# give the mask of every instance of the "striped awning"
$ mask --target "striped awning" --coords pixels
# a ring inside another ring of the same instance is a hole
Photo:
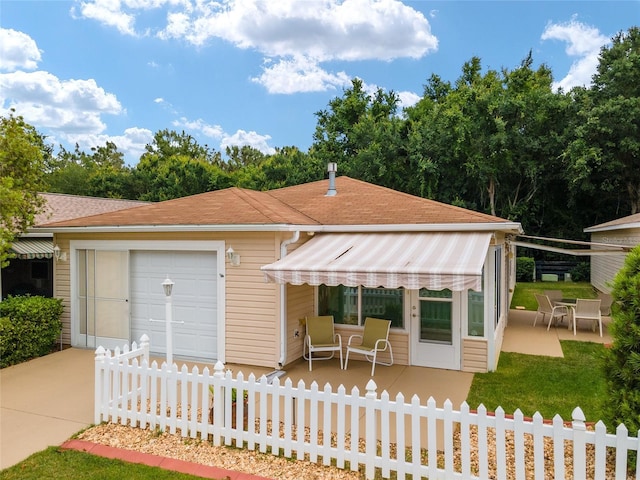
[[[16,255],[18,259],[36,259],[53,258],[53,244],[51,238],[24,238],[22,239],[18,239],[12,244],[11,249]]]
[[[319,234],[282,259],[261,268],[268,280],[279,283],[319,285],[323,284],[333,286],[339,285],[354,286],[418,289],[425,288],[432,290],[450,289],[456,291],[471,289],[478,291],[482,290],[482,270],[491,237],[491,233],[465,233],[446,232],[442,233],[385,233]]]

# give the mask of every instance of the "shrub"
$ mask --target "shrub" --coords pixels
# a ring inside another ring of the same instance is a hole
[[[575,282],[590,282],[590,262],[579,262],[570,272],[571,280]]]
[[[0,368],[16,364],[37,357],[45,355],[51,352],[62,329],[62,324],[60,318],[63,310],[62,301],[59,299],[36,296],[10,297],[0,303]]]
[[[530,257],[518,257],[516,261],[516,282],[530,282],[535,279],[534,275],[535,267],[535,260]]]
[[[612,320],[609,329],[613,341],[611,347],[605,352],[604,363],[604,371],[607,382],[607,399],[604,409],[606,419],[610,426],[615,427],[622,422],[634,436],[640,428],[640,245],[629,253],[623,266],[614,279],[612,295],[614,301],[612,305]]]

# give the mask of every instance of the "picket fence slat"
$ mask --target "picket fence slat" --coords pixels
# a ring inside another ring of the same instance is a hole
[[[508,479],[565,478],[565,442],[572,444],[573,478],[627,478],[627,453],[639,451],[640,439],[631,436],[624,425],[618,426],[615,434],[608,434],[602,421],[587,429],[583,411],[576,407],[569,425],[557,414],[549,425],[538,412],[528,421],[519,409],[509,418],[500,406],[490,415],[482,404],[474,413],[464,401],[457,412],[448,399],[440,409],[432,397],[424,404],[415,394],[408,404],[401,392],[392,400],[386,391],[378,393],[376,383],[370,379],[363,397],[356,386],[349,393],[342,384],[335,391],[328,382],[321,390],[315,381],[308,388],[301,379],[295,387],[290,379],[244,376],[240,371],[236,376],[217,361],[212,373],[207,366],[201,371],[196,367],[149,363],[149,343],[141,338],[141,342],[110,351],[99,346],[95,355],[94,422],[109,421],[146,429],[157,429],[186,437],[201,438],[217,445],[226,445],[295,458],[328,465],[334,462],[338,468],[363,469],[365,478],[372,479],[377,475],[387,478],[421,478]],[[546,459],[545,442],[552,444],[553,461]],[[233,407],[232,396],[234,390],[239,401]],[[613,464],[607,461],[608,455],[616,455]],[[640,465],[638,461],[635,475],[640,477]],[[455,431],[460,439],[454,443]],[[490,459],[490,438],[493,451]],[[395,439],[395,451],[390,447]],[[512,434],[513,442],[506,441]]]

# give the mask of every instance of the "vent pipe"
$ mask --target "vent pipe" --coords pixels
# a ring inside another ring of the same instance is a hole
[[[329,187],[327,192],[325,196],[336,196],[337,192],[335,183],[337,167],[337,164],[333,162],[328,163],[329,183]]]

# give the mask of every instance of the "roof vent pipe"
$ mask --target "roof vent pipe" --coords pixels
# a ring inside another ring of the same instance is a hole
[[[325,196],[335,196],[337,193],[335,182],[337,168],[337,164],[333,162],[328,163],[329,183],[329,187],[327,192]]]

